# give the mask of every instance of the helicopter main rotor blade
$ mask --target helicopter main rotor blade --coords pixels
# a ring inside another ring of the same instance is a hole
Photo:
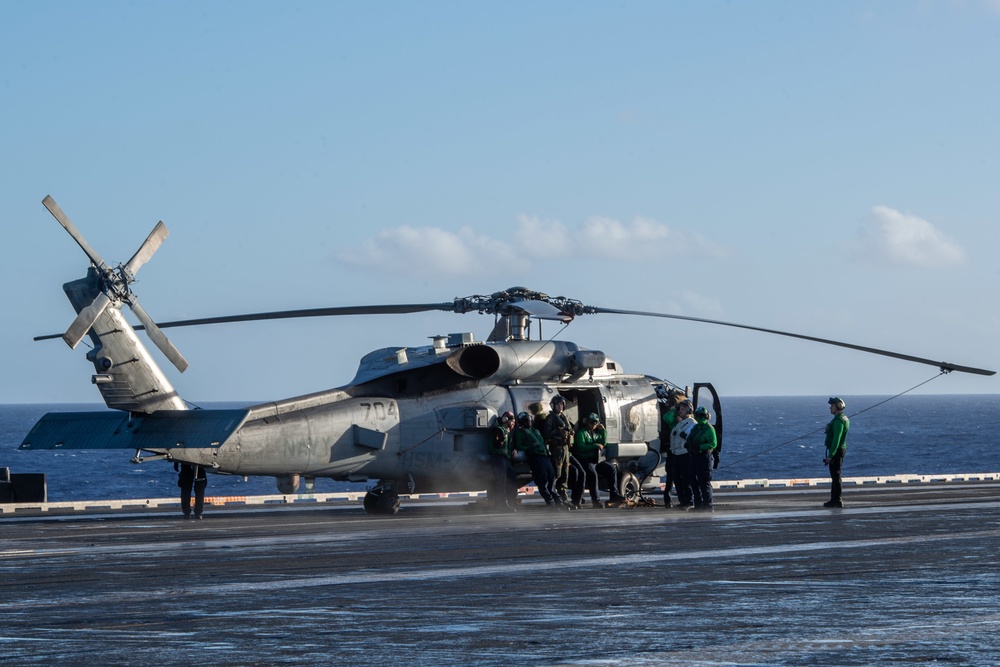
[[[953,364],[875,348],[783,331],[722,321],[687,316],[643,311],[624,310],[587,306],[586,313],[600,313],[632,315],[673,319],[712,324],[762,332],[821,343],[903,360],[933,366],[947,372],[956,371],[973,374],[988,376],[994,375],[996,371]]]
[[[124,269],[130,277],[134,277],[139,268],[148,261],[160,246],[168,235],[169,232],[163,222],[159,221],[144,242],[130,260],[125,264]]]
[[[108,308],[111,303],[111,299],[104,293],[100,293],[88,306],[82,309],[67,331],[62,336],[65,342],[74,350],[99,317]]]
[[[180,372],[184,372],[189,365],[187,361],[148,315],[140,305],[137,300],[132,300],[129,304],[130,308],[136,316],[142,323],[145,330],[150,339],[173,364]]]
[[[159,329],[214,324],[283,319],[354,315],[385,314],[407,314],[440,310],[454,312],[455,308],[454,302],[447,303],[379,305],[336,307],[268,312],[161,322],[156,325]],[[33,337],[33,341],[42,341],[60,337],[64,334],[48,334]],[[146,326],[140,325],[132,328],[137,331],[144,330]]]
[[[445,303],[382,305],[335,307],[268,312],[173,321],[159,323],[158,327],[163,328],[252,321],[352,315],[387,314],[406,314],[439,310],[454,311],[454,302]],[[43,339],[39,337],[35,340]]]
[[[523,300],[510,303],[508,307],[521,311],[527,315],[536,319],[555,320],[566,322],[572,321],[572,316],[565,313],[558,308],[545,301],[537,300]]]
[[[41,202],[74,239],[87,255],[91,262],[98,268],[106,268],[106,265],[100,256],[87,242],[80,231],[75,226],[51,197],[47,195]]]

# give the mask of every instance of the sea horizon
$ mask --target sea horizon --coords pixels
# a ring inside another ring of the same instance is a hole
[[[852,418],[844,476],[889,476],[899,474],[950,474],[1000,471],[1000,394],[909,394],[900,396],[842,396],[847,402],[846,414]],[[160,460],[131,464],[134,450],[90,450],[22,451],[17,448],[35,423],[45,412],[105,410],[101,403],[0,403],[0,468],[7,467],[13,472],[46,473],[49,501],[167,497],[176,494],[176,475],[171,464]],[[823,428],[830,418],[825,396],[754,396],[746,397],[723,397],[723,452],[715,480],[821,478],[828,474],[823,462]],[[231,475],[211,475],[208,495],[268,495],[278,493],[273,477],[244,477]],[[316,478],[314,489],[318,493],[365,489],[368,484]],[[250,402],[203,403],[207,407],[251,406]]]

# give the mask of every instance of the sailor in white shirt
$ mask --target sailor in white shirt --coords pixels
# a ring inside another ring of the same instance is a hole
[[[674,464],[673,479],[679,501],[678,509],[685,510],[692,508],[693,506],[691,457],[686,447],[687,437],[696,423],[692,416],[693,406],[691,400],[685,399],[676,406],[678,422],[672,429],[670,435],[670,447]]]

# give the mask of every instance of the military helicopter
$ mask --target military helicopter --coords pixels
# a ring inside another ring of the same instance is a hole
[[[51,413],[44,415],[25,437],[20,449],[134,449],[134,461],[165,460],[198,464],[221,474],[273,476],[281,494],[295,493],[303,479],[309,489],[316,478],[375,483],[366,494],[363,505],[369,513],[396,514],[401,494],[476,491],[489,487],[488,430],[503,411],[524,412],[535,404],[546,406],[557,393],[567,399],[567,415],[574,422],[591,413],[599,414],[608,431],[607,458],[617,462],[622,472],[619,492],[630,499],[657,485],[662,471],[658,449],[659,404],[669,391],[682,391],[697,404],[710,402],[720,439],[723,425],[721,401],[712,383],[700,382],[681,389],[650,375],[628,374],[603,352],[584,348],[572,342],[531,339],[531,320],[571,321],[578,316],[594,314],[633,315],[694,321],[787,336],[935,366],[942,370],[993,376],[995,372],[810,336],[740,324],[670,314],[599,307],[519,287],[437,303],[350,306],[259,313],[155,323],[143,309],[130,287],[138,270],[151,258],[169,233],[160,221],[128,263],[111,266],[97,253],[49,195],[42,202],[91,260],[86,276],[62,286],[78,315],[65,333],[35,337],[35,341],[61,337],[73,349],[88,335],[94,347],[85,355],[95,368],[92,379],[111,411]],[[238,409],[189,409],[135,333],[141,330],[181,373],[189,366],[163,332],[164,328],[292,318],[415,313],[428,311],[494,315],[494,327],[484,342],[469,332],[434,337],[430,346],[378,349],[363,356],[354,379],[342,387]],[[121,311],[127,305],[142,324],[132,327]],[[527,467],[520,471],[527,482]]]

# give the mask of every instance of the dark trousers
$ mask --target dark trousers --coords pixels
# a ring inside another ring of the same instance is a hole
[[[620,476],[617,464],[606,461],[602,461],[596,465],[596,470],[604,486],[608,489],[609,493],[610,499],[614,501],[619,501],[623,499],[620,493],[619,488]]]
[[[539,493],[547,504],[550,505],[560,500],[555,489],[555,473],[549,456],[537,454],[528,454],[528,463],[531,470],[533,480],[537,488]]]
[[[597,462],[580,460],[580,463],[584,472],[585,482],[586,489],[589,491],[591,501],[595,503],[599,501],[598,486]]]
[[[663,497],[664,505],[669,507],[671,505],[671,501],[670,497],[671,489],[674,485],[673,465],[673,454],[668,451],[662,454],[664,461],[665,476]]]
[[[688,507],[693,506],[692,479],[692,469],[691,454],[673,454],[673,482],[676,489],[679,504],[684,507]]]
[[[586,472],[583,466],[576,457],[569,455],[569,466],[568,487],[570,495],[570,500],[573,504],[577,505],[581,504],[586,483]]]
[[[694,507],[713,508],[712,474],[713,457],[710,451],[690,455],[691,459],[693,480],[692,489]]]
[[[513,504],[516,500],[517,493],[516,476],[512,463],[509,459],[501,455],[493,454],[491,458],[492,486],[488,491],[488,498],[496,505]]]
[[[829,461],[829,467],[831,478],[831,501],[842,501],[842,484],[841,475],[843,462],[845,454],[845,450],[841,450]]]
[[[182,481],[180,485],[181,491],[180,496],[182,511],[185,516],[191,515],[191,499],[193,490],[195,499],[194,506],[194,516],[201,516],[203,512],[205,490],[207,486],[207,479],[196,479],[191,482]]]

